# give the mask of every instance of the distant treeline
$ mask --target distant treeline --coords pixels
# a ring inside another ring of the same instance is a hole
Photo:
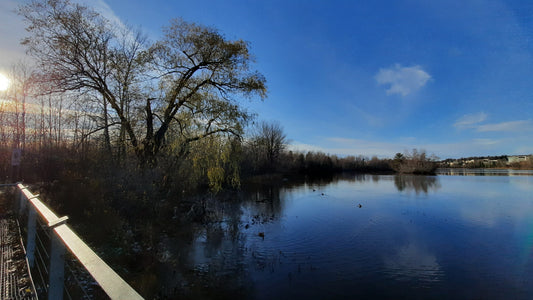
[[[364,173],[373,173],[394,172],[390,159],[380,159],[375,156],[371,157],[359,156],[352,156],[340,157],[336,155],[330,155],[322,152],[312,151],[307,152],[295,151],[283,151],[280,155],[278,160],[273,164],[258,162],[254,154],[250,156],[245,157],[242,165],[243,175],[245,176],[269,173],[286,173],[308,175],[318,175],[349,171]]]
[[[436,157],[427,157],[425,151],[414,149],[411,152],[399,153],[393,159],[387,158],[379,158],[376,156],[369,157],[361,155],[340,157],[336,155],[331,155],[321,152],[300,152],[286,151],[281,154],[278,162],[274,165],[243,165],[244,170],[254,170],[246,172],[244,174],[263,173],[270,171],[285,173],[293,173],[308,175],[316,175],[340,172],[379,173],[434,174],[437,167],[437,162]]]

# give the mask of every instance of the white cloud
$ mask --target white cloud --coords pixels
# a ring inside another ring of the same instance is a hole
[[[103,0],[78,0],[77,2],[85,6],[92,8],[106,19],[108,20],[118,29],[129,31],[128,27],[115,13],[107,3]]]
[[[482,122],[486,120],[488,116],[486,113],[482,112],[478,113],[472,114],[467,114],[462,116],[454,123],[454,127],[461,129],[466,128],[472,128],[476,126],[477,124]]]
[[[533,122],[530,120],[521,120],[502,122],[498,123],[480,124],[488,119],[488,115],[483,112],[478,112],[480,113],[466,114],[459,118],[453,125],[455,127],[459,129],[472,129],[478,132],[520,132],[529,131],[533,130]]]
[[[380,69],[375,78],[379,85],[391,85],[386,91],[388,95],[395,94],[406,96],[422,88],[432,77],[420,67],[422,66],[417,65],[409,67],[403,67],[399,64],[396,64],[388,69]]]
[[[479,146],[490,146],[499,144],[503,141],[499,140],[483,138],[477,138],[472,140],[472,143]]]
[[[328,149],[315,145],[308,144],[299,142],[295,142],[288,145],[289,150],[293,151],[304,152],[312,151],[313,152],[322,152],[334,154],[334,153],[328,151],[331,149]]]
[[[533,130],[533,123],[529,120],[519,120],[515,121],[504,122],[491,124],[485,124],[477,126],[477,131],[482,132],[499,132],[510,131],[519,132]]]

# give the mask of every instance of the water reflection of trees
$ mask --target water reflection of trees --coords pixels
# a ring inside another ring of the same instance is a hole
[[[417,194],[422,193],[427,193],[432,190],[435,191],[441,187],[437,176],[409,175],[384,175],[370,174],[348,173],[343,173],[324,179],[323,177],[319,182],[324,185],[333,184],[340,181],[356,182],[361,183],[368,182],[372,182],[376,183],[383,180],[390,181],[388,180],[393,180],[396,187],[400,192],[407,191],[405,192],[413,191]],[[309,180],[305,183],[309,184]]]
[[[246,279],[249,277],[242,259],[246,255],[244,246],[245,238],[242,234],[243,227],[241,220],[243,214],[241,197],[235,194],[227,195],[207,196],[202,200],[202,206],[205,210],[206,217],[201,222],[176,219],[173,224],[171,220],[168,225],[174,227],[165,232],[161,233],[155,254],[157,258],[157,281],[153,284],[159,288],[157,294],[148,294],[149,298],[174,299],[221,299],[248,298],[250,287]]]
[[[281,182],[271,182],[258,185],[249,186],[242,190],[240,196],[240,200],[243,206],[250,212],[252,212],[252,216],[248,216],[248,220],[244,219],[243,222],[263,223],[272,221],[280,216],[283,209],[284,200],[289,192],[290,188],[286,188]]]
[[[200,222],[196,221],[188,223],[178,219],[174,225],[175,231],[163,234],[158,245],[158,266],[157,285],[162,287],[159,292],[163,297],[178,298],[207,298],[227,299],[238,298],[249,298],[251,283],[246,279],[250,277],[244,262],[247,254],[246,240],[251,236],[245,232],[252,230],[254,224],[262,224],[275,221],[282,215],[284,201],[290,191],[287,186],[293,186],[286,181],[276,180],[253,184],[243,185],[242,191],[201,197],[193,200],[197,204],[204,215]],[[300,186],[301,182],[295,185]]]
[[[394,181],[395,185],[398,191],[413,191],[417,194],[422,192],[426,194],[431,190],[436,191],[441,187],[437,176],[432,176],[407,175],[394,175]]]
[[[263,181],[245,184],[239,192],[207,196],[200,196],[192,201],[201,207],[200,211],[206,215],[199,221],[168,218],[168,231],[160,236],[156,253],[158,264],[157,271],[153,272],[151,277],[146,276],[142,280],[153,280],[150,285],[159,287],[159,293],[165,297],[198,298],[230,298],[235,295],[239,298],[247,298],[253,293],[248,264],[256,265],[262,262],[249,253],[255,251],[249,247],[249,238],[257,238],[258,233],[263,230],[263,224],[279,221],[283,214],[287,200],[296,195],[298,191],[305,192],[305,187],[318,188],[339,182],[366,183],[384,181],[393,182],[399,191],[413,191],[417,193],[426,193],[441,187],[436,176],[412,176],[380,175],[349,173],[344,173],[333,176],[318,178],[302,177]]]

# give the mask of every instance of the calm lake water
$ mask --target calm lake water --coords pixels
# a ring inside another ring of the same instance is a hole
[[[321,182],[285,182],[282,186],[262,185],[245,190],[242,200],[222,204],[216,210],[220,221],[199,228],[187,243],[177,236],[165,238],[161,244],[161,268],[157,276],[162,293],[171,297],[248,299],[533,299],[533,171],[505,171],[487,172],[467,170],[441,170],[437,176],[352,175]]]

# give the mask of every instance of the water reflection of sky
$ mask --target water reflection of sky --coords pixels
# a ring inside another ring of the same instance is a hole
[[[533,298],[533,217],[532,176],[439,176],[433,177],[360,175],[324,184],[297,184],[284,188],[269,187],[253,192],[239,208],[238,223],[231,234],[225,221],[213,234],[206,233],[196,240],[197,244],[191,263],[209,271],[216,261],[222,273],[227,268],[241,279],[237,282],[247,291],[246,298],[267,299],[307,298],[311,299],[366,298],[500,299],[508,297],[522,299]]]
[[[418,281],[421,285],[426,284],[430,287],[430,283],[442,280],[443,273],[440,266],[437,261],[436,257],[432,254],[423,246],[411,243],[398,248],[396,254],[384,258],[384,262],[385,272],[391,275],[393,279],[401,281],[409,281],[413,280]]]

